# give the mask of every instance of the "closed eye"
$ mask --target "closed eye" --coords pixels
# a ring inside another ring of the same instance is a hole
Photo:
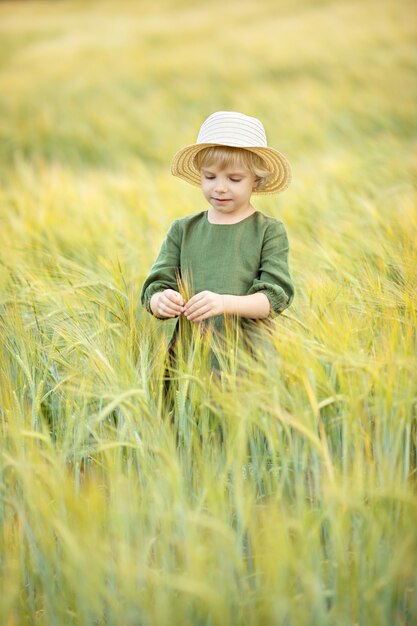
[[[212,180],[216,177],[214,176],[212,176],[205,174],[204,173],[204,178],[207,180]],[[230,178],[231,182],[237,182],[235,183],[241,182],[242,179]]]

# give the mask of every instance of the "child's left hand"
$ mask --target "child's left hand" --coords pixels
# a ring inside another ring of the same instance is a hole
[[[224,299],[222,295],[206,290],[194,295],[185,305],[184,314],[189,321],[198,322],[203,320],[220,314],[224,312]]]

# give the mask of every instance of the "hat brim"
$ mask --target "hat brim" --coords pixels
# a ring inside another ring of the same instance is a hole
[[[262,158],[272,175],[269,179],[268,184],[259,190],[255,190],[252,194],[271,194],[283,191],[289,186],[292,176],[290,164],[284,155],[274,148],[266,147],[246,147],[236,146],[254,153]],[[194,158],[198,152],[207,147],[224,146],[224,144],[214,143],[199,143],[186,146],[177,152],[174,156],[171,163],[171,173],[196,186],[201,186],[201,175],[194,163]]]

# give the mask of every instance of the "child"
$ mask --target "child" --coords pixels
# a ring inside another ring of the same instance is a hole
[[[263,125],[258,119],[237,112],[219,111],[209,116],[202,125],[196,143],[183,148],[174,155],[171,168],[172,174],[200,187],[209,205],[209,209],[175,220],[171,225],[159,253],[141,290],[141,302],[151,314],[160,319],[178,318],[168,352],[175,346],[180,319],[202,326],[210,324],[217,333],[224,328],[224,320],[229,314],[237,318],[243,331],[260,323],[266,323],[289,306],[294,298],[294,290],[288,266],[288,239],[283,223],[256,210],[251,203],[251,194],[270,194],[284,190],[290,184],[291,172],[287,159],[279,152],[268,146]],[[192,294],[187,300],[182,296],[177,276],[191,278]]]

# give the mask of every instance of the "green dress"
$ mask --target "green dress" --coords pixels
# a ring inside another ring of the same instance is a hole
[[[207,289],[219,294],[246,295],[262,292],[269,298],[271,308],[269,318],[253,320],[239,317],[238,324],[244,335],[263,325],[270,325],[270,321],[290,305],[294,297],[294,288],[288,265],[289,244],[285,227],[281,221],[257,211],[237,223],[231,224],[213,224],[208,221],[208,209],[176,220],[171,225],[157,257],[141,289],[141,302],[151,314],[150,301],[154,293],[170,288],[179,291],[177,273],[190,281],[190,296]],[[224,314],[199,322],[203,325],[210,325],[217,335],[224,330]],[[171,339],[170,348],[175,344],[181,325],[178,320]],[[181,315],[181,322],[194,324]]]

